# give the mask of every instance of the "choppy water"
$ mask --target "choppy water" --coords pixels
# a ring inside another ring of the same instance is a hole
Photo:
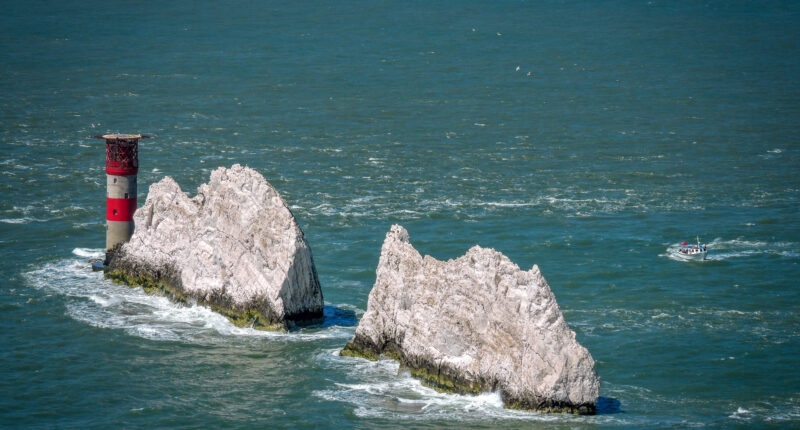
[[[793,3],[696,2],[299,2],[174,2],[156,7],[135,2],[4,2],[0,16],[0,392],[0,427],[117,427],[484,427],[795,427],[800,425],[800,267],[800,120],[800,7]],[[337,356],[365,309],[383,237],[393,222],[406,226],[417,249],[441,259],[457,257],[475,243],[500,250],[525,269],[538,263],[549,282],[570,325],[593,355],[602,380],[600,413],[590,418],[505,411],[496,393],[474,397],[439,394],[422,386],[390,361],[369,362]],[[215,167],[241,163],[259,170],[288,200],[312,247],[327,304],[325,325],[281,335],[237,328],[206,308],[180,305],[102,280],[86,263],[104,245],[103,143],[86,137],[106,132],[140,132],[159,136],[141,143],[140,202],[145,200],[148,185],[170,174],[191,194]],[[708,260],[699,264],[674,258],[679,243],[699,237],[710,245]]]

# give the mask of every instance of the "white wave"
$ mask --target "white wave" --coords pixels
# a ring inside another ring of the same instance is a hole
[[[454,212],[468,216],[474,212],[505,210],[509,208],[538,208],[545,213],[560,213],[570,217],[578,216],[582,217],[618,213],[632,210],[649,211],[660,209],[703,209],[691,201],[661,204],[655,203],[653,195],[640,195],[631,189],[601,189],[599,195],[576,189],[548,189],[545,193],[526,199],[495,199],[439,197],[414,199],[400,206],[382,197],[371,196],[336,202],[328,198],[306,207],[311,214],[325,216],[367,217],[384,216],[398,216],[415,217],[421,214],[445,211]],[[463,177],[452,175],[451,179],[463,181],[475,181],[474,176],[470,174]],[[428,188],[430,183],[419,183],[427,187],[418,187],[417,192]],[[398,210],[409,211],[406,215]],[[390,179],[389,175],[380,178]]]
[[[401,210],[391,211],[393,212],[388,212],[387,215],[394,216],[406,216],[406,218],[413,218],[417,216],[423,215],[422,212],[406,209],[399,209]]]
[[[562,212],[566,212],[568,216],[590,216],[598,214],[616,213],[623,210],[635,208],[642,209],[651,209],[644,204],[634,200],[634,195],[628,193],[623,197],[584,198],[576,196],[542,195],[528,201],[502,201],[472,202],[468,205],[495,207],[540,207],[546,210]]]
[[[739,419],[746,418],[751,414],[751,411],[745,409],[741,407],[738,407],[736,411],[729,415],[729,418]]]
[[[736,410],[727,417],[737,421],[755,422],[778,423],[788,424],[800,420],[800,404],[793,398],[779,400],[773,399],[766,399],[758,401],[744,407],[738,406]]]
[[[746,250],[744,251],[737,252],[717,253],[709,254],[706,259],[710,261],[719,260],[726,260],[735,258],[746,257],[762,253],[754,250]]]
[[[93,226],[101,224],[101,222],[97,221],[92,222],[74,223],[72,225],[74,229],[84,229]]]
[[[346,303],[341,303],[343,304],[338,304],[337,306],[342,309],[353,311],[358,318],[360,319],[360,318],[366,311],[354,305]],[[352,285],[356,285],[357,286],[361,284],[359,283],[352,283]]]
[[[88,209],[82,206],[75,205],[71,205],[66,207],[60,208],[54,208],[47,211],[51,214],[56,215],[72,214],[79,213],[86,213],[90,212]]]
[[[465,395],[442,393],[425,386],[406,371],[400,370],[399,363],[391,359],[381,359],[375,362],[357,358],[340,356],[337,349],[325,351],[316,357],[326,365],[336,369],[332,374],[347,374],[346,381],[333,381],[330,387],[314,391],[313,395],[322,399],[350,404],[354,408],[353,412],[359,417],[398,420],[429,421],[441,420],[470,422],[503,419],[526,421],[578,423],[597,423],[608,422],[621,423],[620,417],[610,416],[579,416],[563,414],[542,414],[531,412],[505,409],[499,393],[485,393],[477,395]]]
[[[721,238],[716,238],[707,245],[712,246],[720,249],[739,248],[743,248],[764,247],[769,246],[769,243],[764,241],[750,240],[739,239],[725,240]]]
[[[484,206],[507,207],[518,207],[533,206],[537,203],[528,202],[484,202],[479,204]]]
[[[26,224],[30,222],[37,221],[37,219],[28,217],[25,217],[21,218],[12,218],[0,219],[0,222],[10,224]]]
[[[112,305],[116,305],[120,303],[122,299],[118,297],[106,297],[95,295],[90,295],[89,298],[94,302],[98,304],[103,307],[107,307]]]
[[[590,337],[606,337],[611,333],[630,333],[651,330],[680,330],[706,327],[715,331],[733,331],[746,333],[750,336],[760,338],[771,344],[783,344],[795,341],[796,333],[789,331],[776,330],[772,325],[772,321],[781,321],[792,317],[791,313],[786,311],[747,310],[712,307],[683,307],[679,309],[670,308],[646,310],[624,309],[610,309],[572,310],[568,312],[569,322],[583,335]]]
[[[93,272],[85,259],[89,257],[102,257],[103,250],[86,248],[75,248],[72,253],[80,258],[67,259],[48,264],[24,274],[27,282],[33,288],[47,290],[64,297],[68,315],[74,319],[96,327],[122,330],[131,335],[158,341],[178,341],[190,343],[209,344],[239,342],[244,337],[252,340],[273,339],[304,342],[325,339],[350,339],[355,327],[334,326],[318,328],[308,328],[287,332],[270,332],[235,326],[228,319],[206,307],[193,304],[181,304],[170,301],[167,297],[146,294],[141,288],[116,284],[103,278],[102,272]]]
[[[105,251],[101,249],[97,248],[75,248],[74,248],[71,253],[79,257],[88,258],[103,258],[105,255]]]

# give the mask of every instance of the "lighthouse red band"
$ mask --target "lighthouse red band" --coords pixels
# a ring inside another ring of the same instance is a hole
[[[105,139],[106,143],[106,159],[105,168],[107,175],[107,204],[106,217],[107,221],[106,244],[106,249],[109,250],[120,244],[128,241],[132,235],[134,230],[133,216],[136,210],[137,200],[138,147],[138,140],[148,136],[129,134],[109,134],[95,137]]]
[[[115,198],[107,197],[107,221],[133,221],[133,216],[136,209],[137,202],[137,198]]]

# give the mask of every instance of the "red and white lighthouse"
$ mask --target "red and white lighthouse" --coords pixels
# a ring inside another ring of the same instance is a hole
[[[106,162],[105,167],[107,175],[107,219],[106,250],[110,250],[118,244],[127,242],[133,234],[134,228],[133,216],[137,205],[138,142],[138,140],[149,136],[129,134],[108,134],[95,137],[105,139],[106,143]]]

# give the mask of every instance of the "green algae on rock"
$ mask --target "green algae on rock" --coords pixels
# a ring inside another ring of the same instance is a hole
[[[229,169],[220,168],[212,172],[210,182],[200,186],[196,197],[190,199],[170,177],[151,185],[146,203],[135,214],[136,229],[130,241],[108,252],[106,259],[106,277],[129,285],[142,286],[146,292],[164,295],[180,302],[192,301],[208,307],[225,316],[237,326],[268,330],[285,330],[295,325],[320,321],[323,316],[323,299],[312,255],[303,233],[288,206],[275,189],[257,171],[236,164]]]
[[[524,272],[498,251],[475,246],[460,258],[443,262],[428,256],[422,257],[411,245],[407,231],[396,224],[390,230],[383,245],[373,288],[369,295],[368,308],[358,325],[354,338],[341,350],[341,355],[376,359],[383,355],[396,359],[424,384],[440,391],[467,394],[498,390],[506,407],[544,412],[594,414],[599,391],[599,382],[591,354],[576,341],[574,332],[569,329],[549,287],[536,266]]]

